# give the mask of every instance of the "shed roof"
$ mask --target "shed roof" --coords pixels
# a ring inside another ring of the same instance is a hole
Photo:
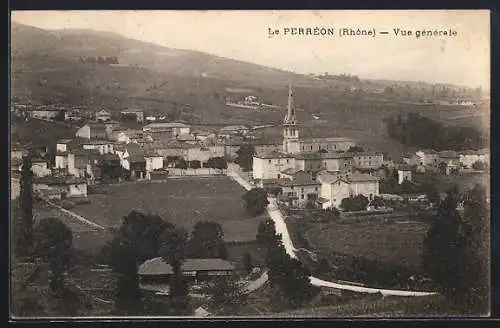
[[[229,261],[217,258],[211,258],[207,259],[186,259],[182,265],[182,271],[231,271],[235,269],[234,265],[231,263]],[[166,275],[173,274],[173,270],[171,265],[165,262],[164,258],[158,257],[146,261],[139,266],[138,273],[140,275]]]

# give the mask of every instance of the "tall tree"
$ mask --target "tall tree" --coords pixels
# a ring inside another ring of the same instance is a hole
[[[116,295],[116,309],[118,313],[131,315],[134,314],[141,314],[144,308],[137,271],[139,263],[157,256],[160,248],[160,237],[166,229],[171,229],[174,225],[162,220],[159,216],[153,215],[147,215],[133,210],[130,214],[123,218],[122,224],[114,237],[102,250],[100,255],[103,261],[111,266],[117,276]]]
[[[33,246],[33,173],[31,169],[32,166],[31,155],[27,155],[23,157],[22,170],[20,180],[20,188],[19,207],[21,214],[20,216],[19,229],[15,232],[21,235],[15,236],[14,240],[17,241],[16,250],[20,256],[28,256]]]
[[[464,195],[464,213],[462,218],[457,209],[459,196],[456,190],[450,190],[446,198],[441,202],[435,222],[428,232],[424,244],[424,259],[423,263],[425,271],[440,285],[444,295],[456,306],[467,312],[476,314],[488,312],[488,268],[489,246],[488,238],[489,234],[489,212],[484,189],[477,186]]]
[[[188,241],[188,234],[186,230],[180,228],[172,227],[164,231],[160,239],[162,244],[160,251],[160,255],[166,262],[172,266],[173,272],[172,278],[170,284],[170,288],[171,308],[175,314],[185,314],[188,306],[188,284],[182,272],[182,264],[186,257]]]
[[[110,255],[112,256],[111,265],[112,268],[117,277],[116,285],[115,304],[117,313],[124,315],[138,315],[142,313],[144,306],[142,296],[143,296],[139,284],[138,269],[136,257],[134,256],[135,250],[135,246],[130,239],[125,238],[124,236],[118,235],[114,240],[114,247],[112,247]]]
[[[245,193],[242,197],[245,203],[245,207],[249,213],[253,216],[257,216],[263,213],[269,203],[267,199],[267,193],[264,189],[260,188],[253,188]]]
[[[245,144],[240,147],[236,153],[237,155],[237,159],[236,157],[235,163],[239,165],[241,169],[245,172],[250,171],[253,169],[253,157],[255,153],[255,148],[254,146],[249,144]]]
[[[226,258],[226,252],[223,229],[219,223],[206,221],[196,223],[189,241],[188,246],[189,255],[192,257],[207,258]]]
[[[62,221],[56,218],[45,218],[36,226],[35,234],[34,255],[47,261],[50,269],[50,289],[53,294],[57,296],[63,295],[64,291],[64,273],[69,269],[71,259],[73,254],[72,249],[72,232]]]

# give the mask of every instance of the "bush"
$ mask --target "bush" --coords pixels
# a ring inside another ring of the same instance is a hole
[[[352,196],[342,199],[341,204],[341,208],[345,210],[350,212],[353,211],[365,211],[369,202],[368,198],[363,195],[359,194],[361,195]]]

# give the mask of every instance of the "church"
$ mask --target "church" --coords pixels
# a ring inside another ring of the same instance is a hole
[[[293,99],[292,88],[289,84],[289,89],[287,111],[284,121],[283,128],[283,153],[297,154],[302,152],[323,151],[321,150],[330,151],[347,151],[351,146],[355,146],[356,144],[354,140],[349,138],[337,137],[317,138],[319,137],[305,138],[299,138],[299,127],[294,106]]]
[[[357,145],[354,139],[340,137],[325,137],[301,138],[299,134],[300,127],[296,115],[291,84],[289,86],[287,109],[283,124],[283,142],[281,151],[264,152],[255,154],[253,160],[253,177],[259,186],[271,185],[278,186],[287,191],[288,196],[294,197],[293,205],[302,206],[311,199],[321,199],[324,207],[338,206],[341,199],[351,195],[362,194],[370,198],[378,194],[379,186],[378,179],[372,175],[355,172],[356,169],[374,167],[382,163],[383,155],[378,153],[351,153],[347,150]],[[303,193],[296,196],[294,190],[299,190]],[[308,175],[311,179],[304,179],[304,174]],[[301,180],[307,180],[307,185]],[[311,189],[309,194],[307,186]]]

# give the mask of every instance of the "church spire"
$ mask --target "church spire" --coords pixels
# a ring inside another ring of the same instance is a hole
[[[295,124],[296,119],[295,116],[295,109],[293,101],[293,97],[292,86],[290,83],[289,86],[288,100],[287,109],[287,113],[285,117],[285,123],[288,123]]]

